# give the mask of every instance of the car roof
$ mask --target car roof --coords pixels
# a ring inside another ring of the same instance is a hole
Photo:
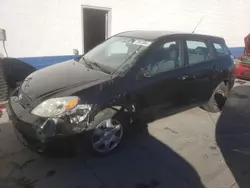
[[[209,35],[200,34],[190,33],[184,33],[172,31],[168,31],[150,30],[135,30],[133,31],[127,31],[120,33],[119,33],[115,36],[120,36],[129,37],[138,38],[146,40],[152,40],[150,41],[156,40],[161,37],[173,35],[186,36],[193,36],[207,38],[213,38],[216,40],[225,40],[221,37],[220,37]]]

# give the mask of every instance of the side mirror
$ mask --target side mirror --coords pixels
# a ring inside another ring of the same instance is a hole
[[[77,49],[73,49],[73,54],[75,55],[79,55],[79,51]]]
[[[137,78],[141,78],[150,77],[149,68],[150,67],[144,67],[146,68],[141,68],[137,75]]]

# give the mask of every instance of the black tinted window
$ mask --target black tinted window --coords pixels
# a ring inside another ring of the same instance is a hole
[[[213,43],[215,49],[218,55],[229,55],[229,52],[226,45],[225,44]]]
[[[187,43],[188,56],[189,64],[194,64],[202,62],[206,60],[212,59],[211,58],[211,53],[209,48],[205,42],[203,41],[193,41],[189,40],[185,42]]]
[[[163,43],[155,48],[152,52],[147,61],[148,61],[147,66],[148,64],[148,71],[150,75],[155,74],[165,72],[176,68],[179,62],[179,50],[180,50],[179,46],[179,42],[175,41],[171,41]]]

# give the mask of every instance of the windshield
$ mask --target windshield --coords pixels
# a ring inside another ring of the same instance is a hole
[[[119,36],[115,36],[107,40],[93,49],[87,53],[81,58],[79,62],[86,63],[93,63],[99,67],[100,68],[109,69],[109,73],[113,73],[114,72],[118,69],[129,63],[131,63],[135,56],[133,55],[137,54],[146,48],[151,44],[151,43],[152,42],[141,39],[132,38]]]

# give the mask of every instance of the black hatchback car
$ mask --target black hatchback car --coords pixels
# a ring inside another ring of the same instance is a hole
[[[217,112],[221,109],[229,91],[234,85],[234,76],[233,72],[234,62],[223,38],[211,36],[195,34],[176,33],[157,31],[128,31],[116,35],[108,39],[87,53],[75,59],[50,66],[30,74],[9,100],[8,112],[19,138],[28,145],[37,151],[44,152],[54,140],[72,135],[86,133],[86,141],[93,151],[98,154],[107,154],[116,148],[123,138],[125,127],[140,116],[155,113],[160,108],[167,110],[180,108],[191,105],[203,106],[203,108],[211,112]]]

